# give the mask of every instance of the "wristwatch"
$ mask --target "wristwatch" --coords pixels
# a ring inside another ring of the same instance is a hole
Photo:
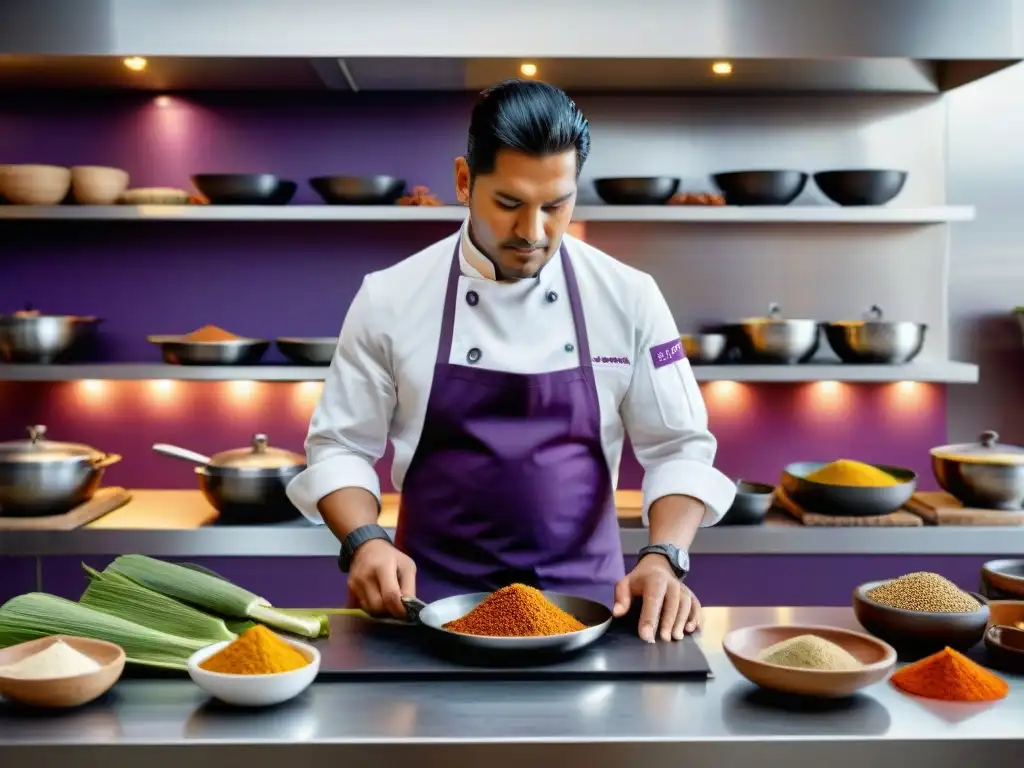
[[[344,573],[348,573],[355,553],[358,548],[369,541],[377,539],[383,539],[393,543],[385,528],[376,524],[369,524],[355,529],[346,536],[342,543],[338,563],[340,570]]]
[[[669,543],[663,544],[654,544],[646,546],[640,549],[638,553],[639,557],[641,558],[649,554],[659,554],[664,556],[669,562],[678,579],[684,580],[690,569],[690,563],[689,556],[687,551]]]

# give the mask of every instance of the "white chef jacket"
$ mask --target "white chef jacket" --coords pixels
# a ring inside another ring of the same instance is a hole
[[[374,467],[390,440],[394,447],[393,484],[400,491],[421,434],[434,371],[453,249],[460,244],[460,273],[449,363],[466,366],[470,349],[481,351],[473,367],[519,373],[549,372],[579,366],[579,352],[563,266],[557,252],[535,278],[496,282],[492,264],[472,245],[466,224],[456,233],[393,266],[367,275],[351,304],[305,442],[308,467],[287,486],[288,497],[311,522],[323,523],[316,504],[326,495],[346,487],[362,487],[380,499],[380,483]],[[602,446],[615,487],[626,432],[645,472],[642,487],[644,524],[653,501],[670,494],[692,495],[707,506],[702,526],[714,525],[733,503],[736,485],[712,466],[717,446],[698,384],[687,359],[657,366],[651,349],[680,338],[671,311],[652,277],[569,235],[563,236],[577,279],[599,396]],[[474,290],[479,303],[470,306],[465,297]],[[553,290],[559,297],[551,303],[545,296]]]

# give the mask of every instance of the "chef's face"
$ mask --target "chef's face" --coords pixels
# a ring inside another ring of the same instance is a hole
[[[553,255],[570,223],[577,192],[576,150],[539,157],[504,148],[498,153],[493,173],[476,175],[471,182],[466,158],[458,158],[455,163],[457,193],[461,202],[469,203],[472,240],[497,266],[505,278],[533,277]]]

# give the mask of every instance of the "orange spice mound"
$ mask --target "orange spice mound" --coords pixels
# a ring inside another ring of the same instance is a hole
[[[947,648],[913,663],[892,674],[891,681],[895,686],[908,693],[926,698],[950,701],[973,702],[995,701],[1007,697],[1009,685],[1003,680],[957,651]]]
[[[477,607],[461,618],[444,624],[442,628],[461,634],[504,637],[550,636],[584,630],[585,626],[570,614],[548,601],[540,590],[520,584],[513,584],[496,591],[483,600]]]
[[[263,625],[257,625],[242,633],[236,640],[200,664],[200,668],[210,672],[225,674],[260,675],[288,672],[307,666],[309,662],[300,652]]]
[[[218,342],[239,340],[241,337],[214,325],[205,325],[181,337],[184,341],[199,342]]]

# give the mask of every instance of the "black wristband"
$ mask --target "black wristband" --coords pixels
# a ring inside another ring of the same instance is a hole
[[[354,554],[361,545],[376,539],[383,539],[391,543],[391,539],[386,530],[382,526],[375,524],[370,524],[358,528],[349,533],[342,542],[341,550],[338,560],[339,569],[345,573],[349,571]]]

